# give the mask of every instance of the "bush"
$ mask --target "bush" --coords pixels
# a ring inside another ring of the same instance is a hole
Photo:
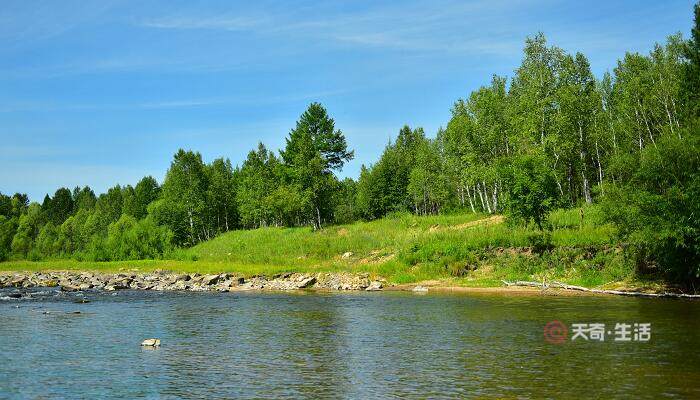
[[[552,170],[548,166],[544,157],[535,155],[525,155],[515,159],[513,163],[507,171],[508,206],[507,211],[509,217],[527,224],[532,220],[541,229],[546,216],[556,205],[558,195],[555,178]]]
[[[700,197],[700,129],[696,128],[681,139],[670,135],[659,140],[656,146],[650,146],[641,151],[638,168],[627,185],[606,188],[608,193],[603,204],[604,217],[618,226],[621,238],[629,243],[628,250],[640,273],[661,272],[671,279],[689,283],[699,280],[700,274]]]
[[[126,215],[122,215],[120,219],[109,226],[106,246],[108,250],[109,258],[113,260],[129,260],[162,258],[163,254],[171,250],[173,235],[171,231],[164,227],[157,225],[149,218],[138,221],[133,217]]]

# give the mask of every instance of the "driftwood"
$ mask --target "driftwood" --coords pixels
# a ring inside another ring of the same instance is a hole
[[[570,285],[559,282],[543,283],[527,281],[522,281],[510,282],[503,280],[502,282],[507,286],[522,286],[539,288],[543,290],[554,288],[587,292],[591,293],[617,295],[637,297],[670,298],[685,298],[700,299],[700,295],[682,294],[665,292],[663,293],[650,293],[614,290],[591,289],[580,286]]]

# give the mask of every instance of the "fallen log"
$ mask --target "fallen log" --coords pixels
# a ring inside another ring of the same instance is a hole
[[[520,286],[540,288],[540,289],[545,290],[551,288],[580,291],[599,294],[619,295],[623,296],[638,297],[665,298],[683,298],[700,299],[700,295],[693,295],[689,294],[665,292],[661,293],[651,293],[627,291],[615,290],[591,289],[580,286],[566,284],[559,282],[544,283],[528,281],[522,281],[510,282],[503,280],[501,281],[507,286]]]

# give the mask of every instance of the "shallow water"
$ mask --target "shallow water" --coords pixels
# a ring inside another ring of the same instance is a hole
[[[453,398],[476,397],[541,398],[700,398],[700,301],[598,297],[564,297],[389,293],[213,293],[124,291],[109,293],[63,294],[51,289],[34,290],[35,296],[14,299],[7,296],[16,289],[2,289],[0,295],[0,398]],[[616,342],[611,334],[602,342],[569,338],[562,344],[550,344],[544,340],[543,327],[550,320],[560,320],[570,328],[573,323],[604,323],[609,331],[618,323],[652,323],[651,341]],[[143,349],[139,342],[150,337],[162,338],[161,348]],[[74,301],[84,298],[91,302],[81,304]]]

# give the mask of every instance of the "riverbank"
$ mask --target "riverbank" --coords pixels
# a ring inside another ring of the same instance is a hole
[[[442,292],[478,294],[572,296],[624,295],[652,297],[699,297],[685,295],[661,286],[640,288],[622,287],[612,290],[592,289],[555,283],[542,285],[530,282],[518,283],[501,282],[501,286],[467,286],[463,282],[444,280],[434,280],[408,284],[393,284],[382,278],[364,273],[330,272],[308,273],[282,273],[269,276],[259,275],[247,277],[232,273],[199,274],[157,270],[149,273],[142,273],[131,271],[112,273],[89,271],[64,271],[0,272],[0,288],[16,288],[20,290],[13,294],[19,298],[22,294],[21,290],[39,287],[59,287],[62,291],[69,292],[102,290],[104,291],[133,290],[172,291],[205,291],[230,292],[256,290],[285,291],[298,290],[341,291],[410,291],[418,293],[435,292]]]
[[[506,224],[500,215],[465,214],[432,216],[398,214],[374,221],[327,227],[317,232],[307,228],[266,228],[228,232],[191,248],[180,249],[159,260],[107,261],[81,261],[68,259],[39,261],[9,261],[0,263],[0,274],[14,273],[64,271],[74,274],[158,276],[164,271],[194,277],[225,274],[227,278],[238,277],[248,280],[260,277],[272,282],[284,275],[305,276],[361,276],[363,280],[384,279],[385,287],[431,286],[431,290],[469,290],[475,288],[503,289],[503,281],[553,282],[599,290],[616,290],[658,293],[682,291],[660,280],[642,280],[636,274],[621,245],[615,241],[614,227],[601,222],[599,209],[592,205],[583,210],[562,210],[551,213],[548,220],[549,230],[544,231]],[[272,283],[272,287],[293,285]],[[78,260],[82,254],[72,254]],[[556,290],[550,287],[545,292]]]
[[[128,289],[139,290],[170,291],[176,290],[187,291],[217,291],[221,292],[251,290],[295,290],[306,289],[329,290],[380,290],[387,284],[384,279],[370,279],[369,274],[327,273],[306,274],[302,273],[285,273],[272,276],[261,276],[245,277],[231,273],[211,274],[191,274],[168,271],[156,271],[152,273],[139,273],[129,272],[112,274],[86,271],[81,272],[69,271],[46,271],[38,272],[0,273],[0,287],[30,288],[35,287],[60,287],[62,291],[101,290],[112,291]]]

